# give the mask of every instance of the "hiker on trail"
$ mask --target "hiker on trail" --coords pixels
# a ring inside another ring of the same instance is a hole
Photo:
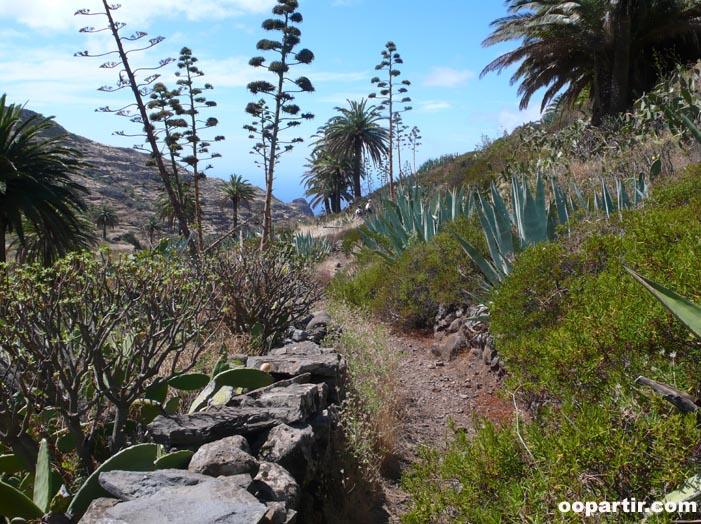
[[[372,214],[373,212],[372,200],[370,199],[369,198],[367,203],[366,203],[364,211],[366,215]]]
[[[363,217],[363,212],[360,206],[355,210],[354,216],[358,219]]]

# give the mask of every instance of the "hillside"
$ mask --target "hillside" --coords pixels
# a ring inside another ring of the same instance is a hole
[[[119,225],[113,230],[108,230],[108,241],[116,241],[131,232],[143,241],[146,237],[144,226],[156,212],[156,204],[162,191],[162,182],[155,168],[147,166],[149,155],[130,148],[115,147],[102,144],[69,132],[57,123],[54,132],[67,135],[67,143],[84,153],[84,159],[89,165],[80,181],[91,191],[87,199],[90,206],[107,205],[114,209],[119,218]],[[231,202],[224,202],[222,191],[225,180],[209,177],[201,181],[204,234],[220,234],[231,228],[232,218]],[[314,215],[305,199],[298,199],[286,204],[274,197],[273,218],[276,223],[296,223]],[[264,190],[256,186],[256,198],[250,205],[239,210],[241,220],[245,220],[254,215],[262,215]],[[35,113],[24,110],[27,116]]]

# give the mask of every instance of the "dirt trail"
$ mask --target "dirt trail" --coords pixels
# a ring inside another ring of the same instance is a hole
[[[456,428],[461,428],[472,434],[475,416],[482,417],[497,423],[512,420],[514,409],[511,402],[497,395],[501,385],[501,379],[479,360],[466,351],[450,362],[443,361],[431,352],[431,347],[435,341],[432,336],[409,334],[394,334],[392,344],[403,356],[397,372],[401,375],[399,393],[404,409],[398,439],[401,471],[405,471],[417,459],[417,452],[422,445],[442,447],[451,433],[450,424],[451,418]],[[408,497],[401,491],[397,480],[385,479],[384,486],[387,512],[391,523],[399,523],[399,515],[406,511]]]
[[[408,497],[399,486],[400,477],[417,459],[417,453],[422,445],[442,447],[451,433],[451,419],[455,428],[464,429],[470,434],[474,433],[474,422],[476,418],[485,418],[497,424],[513,421],[514,407],[511,401],[498,394],[502,385],[502,379],[469,350],[464,350],[453,360],[445,361],[431,351],[436,341],[432,334],[394,332],[391,337],[390,348],[402,355],[396,372],[399,376],[397,393],[403,410],[397,437],[398,470],[392,477],[383,479],[384,502],[380,517],[367,524],[398,524],[400,515],[407,511]],[[323,281],[328,282],[336,272],[340,271],[352,262],[352,258],[336,252],[317,268]]]

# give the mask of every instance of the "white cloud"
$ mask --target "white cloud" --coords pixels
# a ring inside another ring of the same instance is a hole
[[[425,79],[423,84],[428,87],[440,87],[455,88],[463,85],[469,80],[475,77],[475,73],[469,70],[459,70],[447,67],[434,67]]]
[[[453,107],[449,103],[442,101],[427,101],[421,103],[420,108],[422,111],[431,112],[435,112],[444,110]]]
[[[217,88],[222,87],[245,87],[251,82],[265,78],[265,71],[254,68],[248,64],[250,57],[237,56],[219,60],[215,59],[201,59],[202,69],[206,74],[206,81],[213,84]]]
[[[497,116],[497,120],[501,128],[508,132],[510,132],[521,124],[528,122],[539,120],[541,116],[541,113],[538,104],[534,104],[525,110],[517,111],[506,109],[501,110]]]
[[[151,19],[164,17],[177,18],[184,17],[190,20],[218,19],[239,16],[244,14],[268,12],[274,4],[274,0],[200,0],[196,2],[191,0],[150,0],[146,1],[124,0],[121,8],[113,13],[116,19],[128,22],[134,20],[144,27]],[[101,12],[101,7],[87,7],[92,3],[85,0],[6,0],[0,0],[0,17],[12,19],[33,29],[44,29],[59,30],[90,25],[103,25],[105,17],[89,16],[73,16],[78,9],[88,8],[95,13]]]

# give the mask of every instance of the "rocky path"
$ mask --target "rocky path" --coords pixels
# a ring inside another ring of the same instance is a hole
[[[450,433],[450,420],[454,421],[454,426],[472,433],[475,417],[482,417],[497,423],[509,422],[513,418],[514,408],[511,400],[499,395],[501,380],[474,352],[464,351],[451,361],[444,361],[431,350],[436,340],[431,336],[398,334],[393,337],[392,344],[403,356],[398,372],[401,376],[399,394],[403,401],[404,410],[398,439],[401,471],[405,471],[417,458],[417,452],[422,445],[442,447]],[[399,523],[399,515],[406,511],[408,497],[402,492],[397,479],[386,479],[384,485],[386,504],[385,510],[389,515],[389,523]]]

